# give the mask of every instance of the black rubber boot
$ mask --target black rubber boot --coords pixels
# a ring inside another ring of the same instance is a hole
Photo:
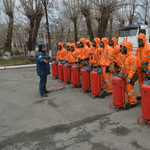
[[[40,96],[44,97],[48,97],[48,95],[44,94]]]
[[[137,100],[141,100],[141,97],[139,96],[136,97]]]
[[[78,88],[82,88],[82,83],[80,82],[77,86]]]
[[[128,102],[127,101],[124,105],[124,109],[127,110],[131,108],[131,104]]]
[[[102,91],[99,96],[101,98],[105,98],[106,91]]]
[[[129,108],[132,108],[136,106],[136,104],[131,104],[131,107]]]
[[[112,92],[106,92],[105,96],[106,95],[107,96],[112,95]]]

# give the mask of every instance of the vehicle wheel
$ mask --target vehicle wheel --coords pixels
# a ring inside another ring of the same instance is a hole
[[[127,101],[124,105],[124,109],[127,110],[131,108],[131,104],[128,102]]]

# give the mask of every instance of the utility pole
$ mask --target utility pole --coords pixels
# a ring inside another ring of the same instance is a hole
[[[146,0],[146,4],[145,11],[145,24],[147,24],[146,18],[147,16],[147,12],[148,0]]]
[[[113,19],[111,14],[110,19],[110,40],[112,37],[112,27]]]

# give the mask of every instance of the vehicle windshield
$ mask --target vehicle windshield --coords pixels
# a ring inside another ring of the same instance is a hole
[[[120,35],[118,36],[122,37],[135,36],[137,35],[137,29],[130,29],[128,30],[122,30],[120,31]]]

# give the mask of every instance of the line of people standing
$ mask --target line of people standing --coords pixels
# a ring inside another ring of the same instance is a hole
[[[127,98],[126,103],[131,105],[134,106],[136,105],[137,101],[141,99],[141,85],[143,82],[143,78],[145,75],[147,70],[150,69],[150,46],[146,41],[146,37],[144,34],[140,33],[138,37],[138,46],[135,56],[132,52],[133,45],[129,42],[123,42],[119,44],[121,45],[117,45],[117,38],[113,38],[109,40],[109,39],[105,37],[100,40],[99,38],[95,38],[92,42],[90,40],[83,38],[75,44],[76,43],[71,43],[67,42],[66,45],[66,49],[64,48],[62,43],[60,41],[58,44],[57,61],[66,61],[73,65],[77,62],[80,66],[82,68],[88,61],[88,65],[92,68],[96,68],[97,67],[102,69],[102,73],[101,80],[102,85],[101,87],[103,88],[105,82],[106,88],[106,89],[101,92],[100,97],[103,98],[112,94],[112,88],[111,75],[115,70],[117,73],[121,73],[126,75],[126,90]],[[134,93],[134,82],[137,81],[132,78],[137,78],[137,77],[138,75],[139,88],[140,94],[136,97]]]

